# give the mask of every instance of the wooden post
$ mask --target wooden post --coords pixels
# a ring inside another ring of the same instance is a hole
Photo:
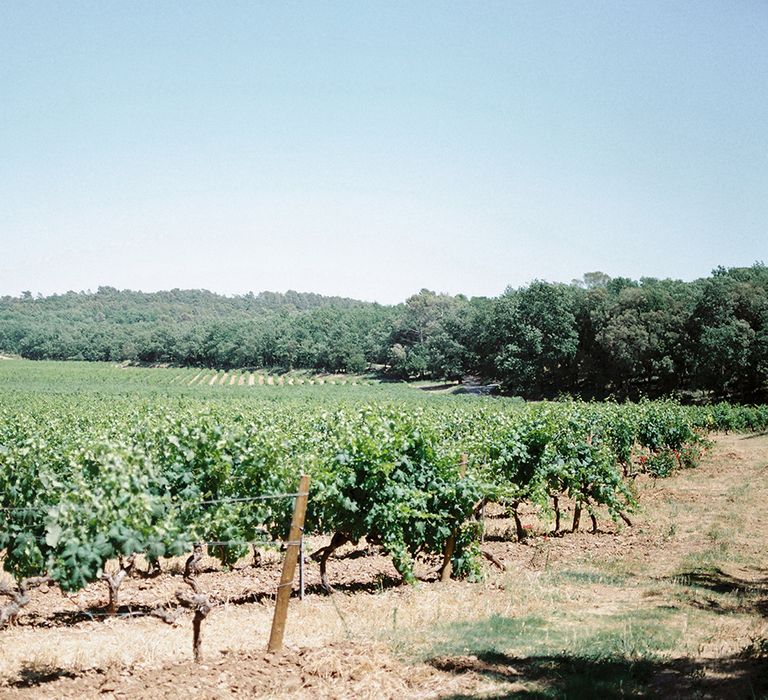
[[[446,542],[444,552],[443,563],[440,572],[440,579],[442,583],[450,580],[452,571],[452,565],[451,561],[455,547],[456,541],[456,531],[454,530]],[[464,478],[467,466],[467,454],[462,452],[460,466],[460,477]]]
[[[301,475],[298,494],[296,498],[281,578],[277,593],[275,611],[268,646],[268,652],[279,652],[282,648],[288,609],[298,556],[301,548],[300,544],[302,535],[307,506],[310,479],[309,475]]]
[[[303,601],[305,597],[305,547],[303,527],[300,540],[299,565],[299,596],[301,601]]]

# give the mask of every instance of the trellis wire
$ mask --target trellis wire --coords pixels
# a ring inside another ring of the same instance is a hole
[[[196,545],[215,546],[242,546],[265,545],[279,546],[297,544],[301,546],[303,539],[299,541],[273,540],[254,540],[250,541],[242,540],[212,541],[204,541],[200,540],[190,541],[181,541],[178,543],[184,545],[190,549]],[[37,537],[33,540],[40,542],[45,542],[47,537]]]
[[[304,533],[298,541],[268,540],[239,541],[235,540],[221,541],[184,541],[180,543],[190,548],[198,544],[210,547],[223,546],[251,546],[255,545],[270,546],[285,546],[296,545],[300,546],[299,565],[300,591],[300,600],[304,601],[305,591]],[[239,497],[216,499],[207,499],[195,502],[182,502],[193,506],[198,505],[211,505],[233,503],[243,503],[285,498],[294,498],[302,496],[308,496],[309,492],[290,492],[292,493],[269,494],[247,497]],[[45,511],[54,506],[26,506],[20,507],[0,506],[0,511],[13,512],[35,511],[40,512]],[[46,543],[46,537],[36,537],[35,541]]]
[[[292,493],[275,494],[247,497],[238,497],[215,499],[209,499],[193,502],[193,504],[202,505],[206,505],[247,502],[273,499],[292,498],[302,496],[308,496],[308,492],[296,492]]]
[[[295,492],[291,493],[272,494],[244,497],[237,497],[214,499],[206,499],[198,501],[179,501],[178,504],[199,505],[211,505],[233,503],[240,503],[260,501],[275,499],[292,498],[309,495],[305,492]],[[7,512],[28,511],[45,511],[55,506],[56,504],[42,506],[0,506],[0,510]]]

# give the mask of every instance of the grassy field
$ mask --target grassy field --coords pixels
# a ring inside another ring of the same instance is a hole
[[[552,537],[543,521],[528,513],[534,534],[524,543],[514,542],[512,522],[491,509],[483,549],[504,566],[504,571],[485,560],[483,582],[434,583],[435,560],[419,561],[417,586],[399,586],[391,561],[372,548],[345,546],[331,564],[339,592],[330,597],[320,594],[316,565],[307,567],[307,600],[291,602],[286,653],[277,658],[264,654],[280,566],[277,552],[256,568],[243,559],[233,571],[224,571],[206,559],[200,583],[224,602],[204,623],[205,664],[190,664],[190,619],[169,627],[152,618],[91,618],[80,611],[101,611],[107,594],[104,584],[94,584],[67,598],[54,589],[36,591],[18,626],[0,631],[0,697],[371,697],[514,697],[553,698],[686,697],[747,698],[768,696],[768,571],[766,499],[768,495],[768,436],[717,435],[701,466],[656,483],[641,476],[637,483],[642,507],[631,527],[606,524],[597,534],[583,532]],[[0,360],[0,392],[183,394],[205,401],[212,395],[271,399],[288,394],[342,401],[387,397],[420,402],[474,400],[442,396],[401,385],[185,385],[172,377],[192,375],[192,370],[30,363]],[[130,609],[140,611],[156,601],[171,597],[180,583],[181,560],[173,560],[156,580],[129,579],[121,595]]]

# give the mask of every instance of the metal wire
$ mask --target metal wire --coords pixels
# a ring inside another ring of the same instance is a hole
[[[308,496],[309,492],[294,492],[292,493],[285,493],[273,494],[245,497],[237,497],[214,499],[206,499],[198,501],[178,501],[177,504],[192,505],[211,505],[233,503],[243,503],[276,499],[293,498],[303,496]],[[44,506],[19,506],[15,507],[7,506],[0,506],[0,511],[10,512],[29,511],[46,511],[58,504],[51,504]]]
[[[78,614],[88,618],[103,617],[121,618],[150,617],[157,617],[161,619],[159,616],[152,612],[136,611],[132,611],[121,613],[94,612],[78,608],[76,611],[72,611],[72,614]]]
[[[8,512],[25,511],[43,511],[53,506],[30,506],[16,507],[0,506],[0,510]]]
[[[213,541],[207,542],[203,541],[189,542],[191,543],[183,542],[190,547],[192,547],[197,544],[209,546],[241,546],[264,545],[301,545],[301,540],[266,540],[240,541],[233,540],[229,541]]]
[[[280,540],[261,539],[249,541],[239,540],[215,541],[181,541],[180,543],[191,549],[196,545],[204,545],[209,547],[214,546],[240,546],[269,545],[278,546],[301,545],[301,540]],[[45,542],[46,537],[36,537],[34,541]]]
[[[302,496],[308,496],[309,492],[296,492],[294,493],[273,494],[249,497],[239,497],[215,499],[208,499],[199,501],[195,503],[193,501],[193,505],[210,505],[228,503],[234,503],[258,501],[274,499],[291,498]]]

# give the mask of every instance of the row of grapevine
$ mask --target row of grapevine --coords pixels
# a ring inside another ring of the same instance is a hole
[[[48,574],[65,590],[76,590],[101,577],[107,561],[142,553],[150,563],[191,550],[193,542],[210,542],[209,551],[228,566],[247,553],[251,543],[282,539],[290,517],[291,499],[274,497],[294,492],[301,472],[313,477],[305,531],[335,536],[320,557],[322,566],[337,544],[364,538],[382,546],[406,581],[413,580],[413,558],[422,553],[441,553],[449,537],[454,537],[453,570],[459,576],[475,575],[478,529],[474,516],[485,501],[507,506],[524,537],[518,514],[522,504],[534,504],[560,527],[560,501],[567,497],[574,505],[573,529],[585,510],[596,528],[598,513],[626,521],[637,506],[632,480],[641,472],[663,477],[679,466],[693,466],[702,448],[702,431],[737,425],[764,428],[768,420],[764,409],[686,408],[669,401],[621,405],[572,402],[516,405],[493,401],[459,402],[413,407],[396,404],[348,405],[301,403],[277,404],[196,403],[182,398],[145,401],[94,397],[86,407],[74,396],[20,397],[7,394],[0,406],[0,550],[4,569],[17,579]],[[460,469],[461,454],[467,455],[467,471]]]

